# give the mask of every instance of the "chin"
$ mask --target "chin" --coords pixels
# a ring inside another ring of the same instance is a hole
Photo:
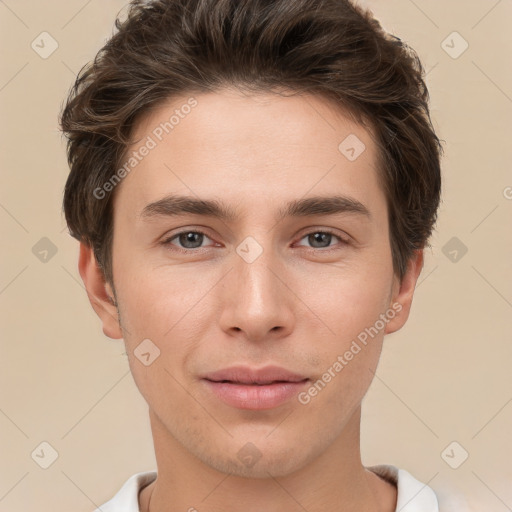
[[[226,458],[226,453],[211,454],[205,458],[205,453],[202,454],[203,462],[218,471],[240,477],[247,478],[254,478],[263,479],[273,477],[281,477],[289,475],[297,471],[307,464],[313,456],[312,454],[302,453],[298,453],[296,447],[283,447],[280,449],[275,446],[267,446],[258,448],[250,441],[242,445],[240,449],[234,450],[230,458]]]

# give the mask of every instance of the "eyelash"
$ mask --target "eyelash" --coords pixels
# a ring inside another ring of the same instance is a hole
[[[199,229],[189,229],[176,233],[162,241],[161,244],[167,247],[173,245],[173,250],[183,253],[189,253],[198,252],[202,249],[207,249],[204,247],[194,248],[192,249],[175,246],[170,242],[181,235],[191,233],[200,234],[208,238],[210,238],[207,233]],[[310,235],[319,233],[332,235],[340,241],[338,244],[342,246],[350,244],[348,240],[342,237],[333,231],[328,229],[319,229],[308,232],[301,236],[299,241]],[[323,248],[318,248],[301,246],[312,251],[330,252],[334,250],[338,250],[341,248],[336,246]]]

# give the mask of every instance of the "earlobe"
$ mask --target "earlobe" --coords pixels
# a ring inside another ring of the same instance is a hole
[[[81,241],[78,267],[80,275],[84,283],[89,300],[94,310],[102,322],[104,334],[110,338],[115,339],[120,339],[123,337],[119,322],[117,309],[113,297],[113,291],[108,283],[105,281],[103,273],[99,266],[95,257],[93,249]]]
[[[409,316],[416,284],[419,276],[423,267],[423,249],[415,251],[409,262],[406,273],[401,281],[396,278],[391,302],[389,306],[393,310],[398,312],[386,325],[385,334],[389,334],[397,331],[403,327]]]

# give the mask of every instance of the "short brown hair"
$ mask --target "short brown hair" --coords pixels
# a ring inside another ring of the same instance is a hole
[[[378,175],[386,197],[389,216],[390,241],[394,270],[401,280],[415,250],[425,248],[435,224],[441,191],[440,161],[443,149],[430,120],[428,91],[424,81],[424,70],[416,53],[405,43],[385,31],[370,11],[345,0],[132,0],[125,20],[115,19],[116,32],[98,53],[94,60],[81,69],[60,116],[60,126],[68,138],[67,153],[71,171],[65,186],[63,208],[71,235],[92,247],[106,280],[113,286],[112,263],[113,220],[112,201],[115,190],[98,200],[93,193],[113,176],[129,146],[134,127],[142,115],[173,96],[201,92],[214,92],[228,86],[257,93],[286,89],[294,94],[311,93],[331,99],[360,124],[372,128],[378,150]]]

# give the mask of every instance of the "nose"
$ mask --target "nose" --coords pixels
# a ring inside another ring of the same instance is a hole
[[[232,268],[222,285],[220,324],[221,328],[232,336],[241,337],[253,342],[259,342],[267,340],[275,340],[286,336],[293,330],[296,319],[297,298],[293,291],[293,285],[283,262],[269,249],[264,251],[253,261],[247,260],[235,253],[232,259]]]

